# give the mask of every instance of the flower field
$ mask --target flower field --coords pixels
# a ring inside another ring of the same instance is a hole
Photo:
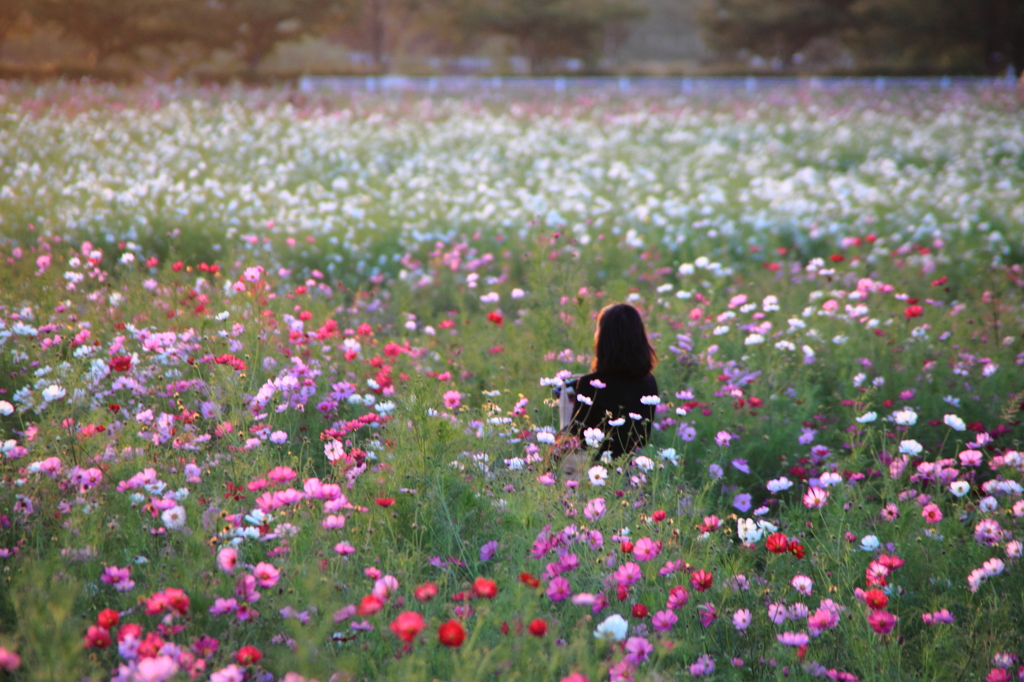
[[[295,90],[0,83],[0,680],[253,681],[774,679],[1003,681],[1024,678],[1024,427],[1024,120],[1011,92],[980,85],[908,90],[783,88],[702,95],[439,97],[298,94]],[[626,459],[598,461],[572,481],[549,456],[559,421],[552,389],[590,366],[595,313],[613,301],[629,301],[644,317],[660,360],[652,442]]]

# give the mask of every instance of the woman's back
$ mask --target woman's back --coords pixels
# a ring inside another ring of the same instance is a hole
[[[600,428],[606,435],[599,447],[598,453],[609,451],[612,457],[618,457],[645,445],[649,437],[656,406],[643,404],[640,398],[659,395],[657,383],[652,373],[638,378],[631,378],[604,372],[595,372],[580,378],[575,386],[574,409],[570,432],[582,440],[584,431],[589,428]]]

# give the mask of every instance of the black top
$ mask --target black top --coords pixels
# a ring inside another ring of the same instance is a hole
[[[625,378],[598,372],[586,375],[580,378],[575,385],[574,406],[572,421],[569,428],[571,434],[580,438],[581,446],[585,446],[583,432],[588,428],[600,428],[605,434],[605,439],[598,448],[598,452],[610,451],[613,458],[628,453],[647,444],[655,411],[655,405],[645,405],[640,401],[643,396],[658,396],[657,382],[652,374],[639,379]],[[612,426],[607,423],[619,419],[626,420],[620,426]],[[590,406],[579,399],[582,395],[594,402]],[[604,388],[594,387],[592,380],[604,383]],[[640,419],[631,418],[630,414],[639,415]]]

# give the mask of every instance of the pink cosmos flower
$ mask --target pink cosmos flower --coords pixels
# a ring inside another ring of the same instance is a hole
[[[639,581],[642,577],[642,573],[640,568],[636,563],[630,562],[626,562],[615,571],[612,576],[615,581],[620,585],[632,585]]]
[[[749,626],[752,620],[752,615],[749,609],[740,609],[735,612],[732,620],[735,628],[740,631],[746,630]]]
[[[591,521],[596,521],[603,517],[606,512],[606,504],[604,498],[599,498],[590,499],[584,508],[584,517]]]
[[[445,409],[454,409],[460,405],[462,395],[459,391],[451,390],[444,393],[443,397]]]
[[[237,563],[237,550],[232,547],[224,547],[218,553],[217,560],[218,568],[224,572],[231,573],[234,569]]]
[[[210,614],[217,616],[235,612],[238,608],[238,601],[234,598],[217,598],[209,610]]]
[[[811,508],[820,508],[824,506],[828,499],[829,495],[828,491],[817,487],[812,487],[803,497],[803,502],[806,507]]]
[[[572,593],[569,581],[565,577],[557,576],[550,581],[546,593],[549,598],[555,602],[562,601],[570,597]]]
[[[667,602],[667,609],[676,610],[686,605],[689,599],[689,591],[683,586],[676,586],[671,588]]]
[[[662,632],[670,630],[678,620],[678,616],[671,610],[667,609],[658,611],[657,611],[652,618],[652,624],[655,630],[659,632]]]
[[[921,514],[925,521],[932,524],[940,522],[943,517],[941,510],[936,503],[929,503],[923,507]]]
[[[355,553],[355,548],[347,542],[340,542],[334,546],[334,551],[343,556],[347,556]]]
[[[773,603],[768,606],[768,616],[771,621],[776,624],[779,625],[785,622],[789,618],[788,610],[784,604],[778,603]]]
[[[791,581],[792,587],[800,593],[805,595],[809,595],[812,593],[813,585],[813,580],[807,576],[800,574],[802,575],[796,575]]]
[[[398,591],[399,586],[399,582],[393,575],[385,575],[375,581],[371,594],[383,602],[388,600],[392,594]]]
[[[335,515],[327,515],[322,521],[321,524],[324,529],[339,529],[344,527],[346,520],[344,516],[339,514]]]
[[[637,561],[644,562],[655,559],[659,554],[661,550],[661,543],[653,541],[650,537],[645,537],[638,540],[634,546],[633,555]]]
[[[839,623],[838,614],[834,610],[822,607],[816,610],[808,619],[809,635],[816,637],[826,630],[835,627]]]
[[[809,638],[806,633],[798,632],[796,633],[787,631],[776,635],[778,641],[785,646],[791,646],[795,647],[806,646],[809,642]]]
[[[725,447],[729,446],[731,440],[736,437],[728,431],[719,431],[715,437],[715,441],[717,445]]]
[[[259,562],[254,569],[254,576],[258,585],[264,588],[273,588],[278,582],[280,573],[273,565],[263,562]]]
[[[971,466],[976,467],[981,465],[982,461],[982,453],[978,450],[967,450],[959,453],[958,458],[963,466]]]
[[[1002,540],[1004,534],[998,522],[993,519],[984,519],[975,526],[974,533],[975,540],[981,544],[989,546],[993,546]]]
[[[135,586],[135,582],[130,579],[130,567],[121,568],[114,566],[106,566],[101,576],[101,581],[112,586],[116,590],[124,592],[132,590]]]
[[[635,665],[636,664],[646,661],[654,650],[654,648],[646,638],[640,637],[629,637],[624,646],[626,653],[624,659]]]
[[[267,477],[272,483],[279,484],[287,483],[295,479],[297,476],[296,472],[291,468],[283,466],[277,466],[268,473]]]

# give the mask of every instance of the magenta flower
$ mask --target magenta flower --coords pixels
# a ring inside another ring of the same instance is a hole
[[[810,635],[816,637],[826,630],[835,627],[838,623],[838,613],[831,609],[822,607],[816,610],[813,615],[808,617],[808,625]]]
[[[625,644],[626,655],[624,659],[635,665],[636,664],[646,661],[654,650],[654,648],[646,638],[640,637],[630,637]]]
[[[562,601],[570,597],[572,593],[569,581],[565,577],[557,576],[550,581],[546,592],[547,596],[554,602]]]
[[[633,554],[637,561],[644,562],[655,559],[659,554],[661,550],[661,543],[653,541],[650,537],[645,537],[638,540],[635,544]]]
[[[114,566],[106,566],[101,576],[101,581],[112,586],[115,589],[123,592],[132,590],[135,586],[135,582],[130,579],[130,567],[121,568]]]
[[[868,617],[868,622],[876,633],[881,634],[887,634],[892,631],[898,619],[896,616],[884,610],[872,610]]]
[[[670,630],[678,620],[678,616],[671,610],[667,609],[658,611],[657,611],[652,618],[652,624],[655,630],[659,632],[662,632]]]
[[[716,619],[717,621],[718,613],[716,607],[710,603],[705,603],[698,607],[698,612],[700,621],[703,627],[708,628]]]
[[[632,585],[639,581],[642,577],[642,573],[640,568],[636,563],[630,562],[626,562],[615,571],[612,576],[615,581],[620,585]]]

